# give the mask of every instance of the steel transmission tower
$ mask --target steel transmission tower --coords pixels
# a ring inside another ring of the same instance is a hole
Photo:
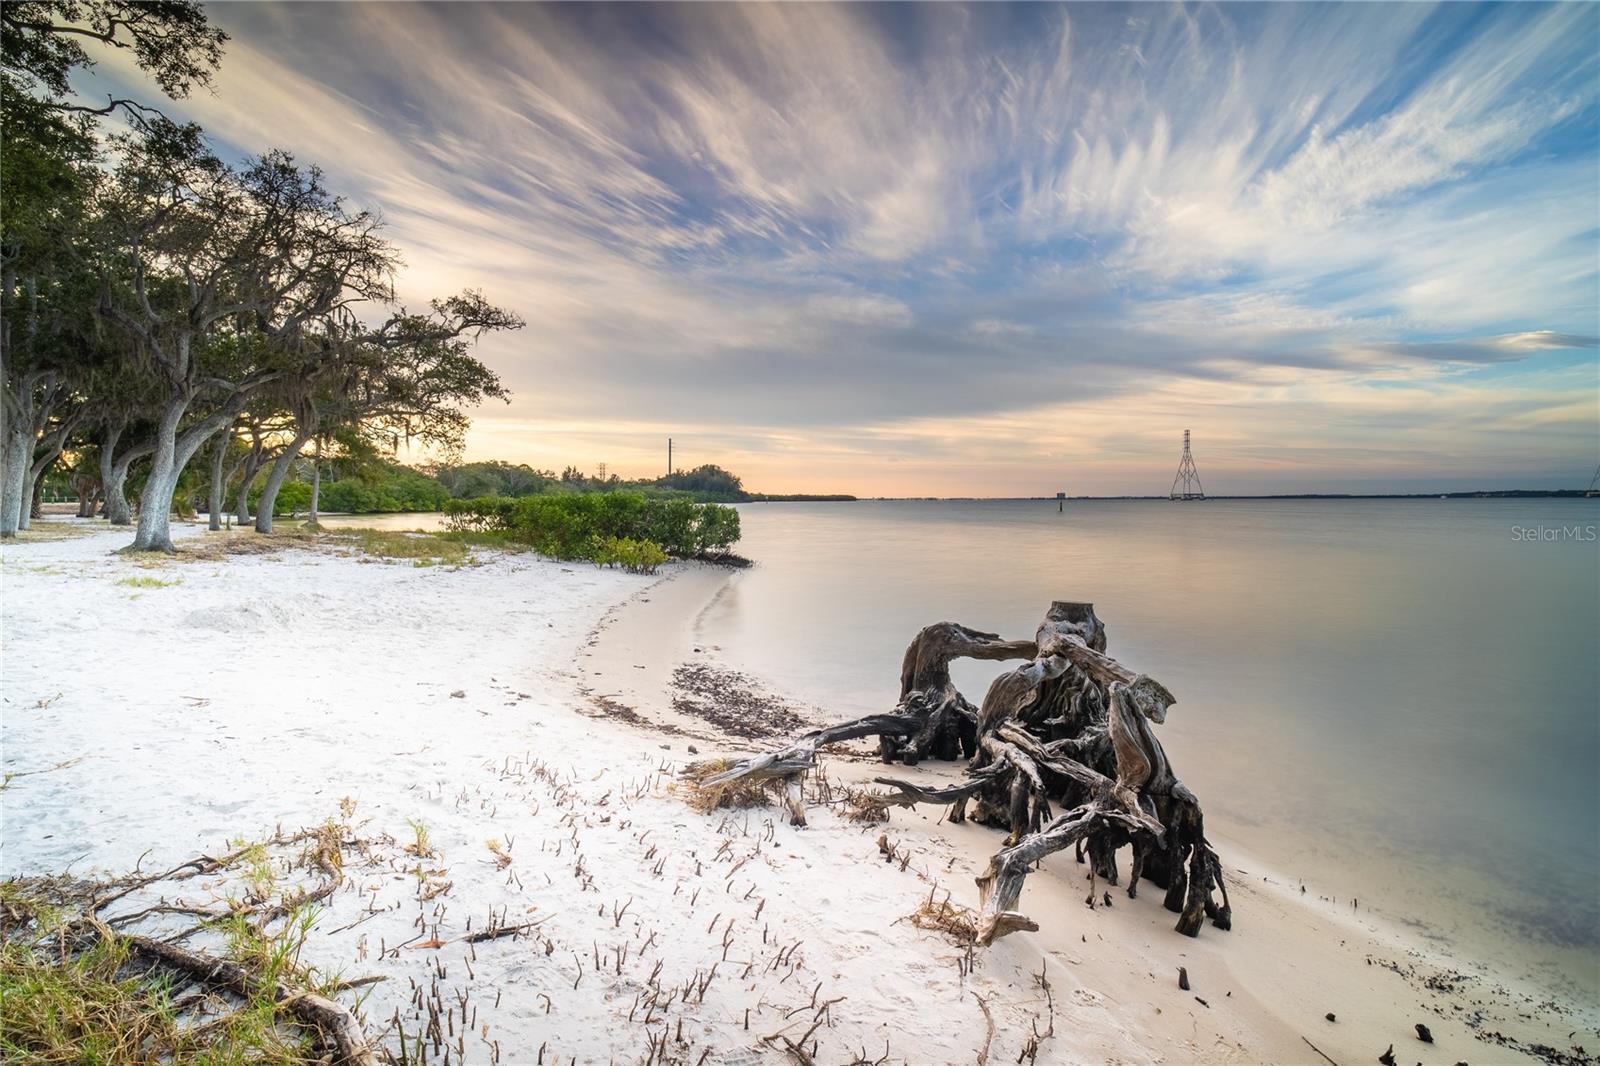
[[[1205,497],[1191,450],[1190,431],[1185,429],[1183,440],[1183,449],[1178,470],[1169,496],[1173,500],[1203,500]]]

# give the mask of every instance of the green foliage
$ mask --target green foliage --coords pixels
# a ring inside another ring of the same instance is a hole
[[[118,580],[116,584],[120,586],[139,588],[161,588],[170,587],[181,583],[180,580],[167,581],[153,576],[130,576]]]
[[[394,563],[408,563],[419,568],[439,566],[454,567],[476,564],[477,560],[470,551],[472,540],[448,534],[413,533],[364,529],[342,530],[322,534],[327,542],[347,548],[352,552]]]
[[[637,540],[630,538],[602,537],[596,545],[593,560],[597,565],[609,567],[619,566],[631,573],[654,574],[659,566],[667,561],[668,555],[654,542]]]
[[[436,482],[412,471],[401,471],[385,477],[375,485],[362,478],[344,478],[322,486],[319,507],[320,511],[361,514],[430,511],[439,511],[449,498],[448,492]]]
[[[509,534],[512,530],[517,501],[507,497],[483,497],[483,498],[447,501],[443,508],[447,527],[454,531]]]
[[[718,466],[706,465],[653,480],[625,481],[613,474],[605,478],[587,476],[575,466],[568,465],[561,473],[501,462],[481,462],[435,468],[432,473],[454,498],[470,500],[486,497],[521,497],[540,494],[607,493],[624,492],[640,496],[659,498],[681,498],[703,502],[743,502],[753,497],[743,489],[740,477]]]
[[[670,555],[684,557],[723,555],[740,537],[738,511],[724,505],[699,503],[687,498],[653,498],[629,492],[536,495],[517,499],[495,498],[449,502],[444,509],[453,530],[501,532],[547,556],[560,559],[597,559],[607,541],[645,542]]]
[[[284,481],[274,501],[273,510],[274,515],[281,516],[298,513],[309,508],[311,493],[310,486],[298,481]]]
[[[721,502],[740,502],[747,498],[739,477],[716,465],[706,464],[686,472],[675,472],[657,480],[658,486],[692,493],[697,499]]]
[[[318,510],[323,513],[371,514],[444,511],[460,520],[456,528],[511,530],[513,503],[533,496],[568,497],[592,495],[618,498],[605,505],[574,504],[556,506],[597,507],[612,523],[625,522],[649,501],[648,513],[661,532],[645,537],[665,545],[682,544],[684,549],[668,548],[675,554],[694,555],[719,552],[738,540],[738,513],[728,509],[706,512],[695,502],[713,489],[727,495],[740,479],[711,465],[676,477],[687,479],[707,471],[712,473],[687,483],[697,488],[664,488],[661,482],[624,482],[614,476],[606,481],[585,478],[572,467],[563,474],[497,461],[418,469],[386,461],[376,456],[359,457],[347,454],[325,462]],[[308,472],[285,482],[274,512],[280,515],[306,511],[309,501]]]
[[[116,48],[131,51],[136,63],[169,97],[184,98],[195,85],[208,86],[228,35],[208,23],[201,5],[190,0],[164,0],[158,3],[130,3],[125,0],[14,0],[5,4],[0,45],[6,94],[25,94],[47,109],[61,110],[71,92],[70,79],[73,72],[96,65],[84,42],[97,39]]]
[[[533,469],[525,464],[514,465],[500,461],[439,466],[433,471],[435,480],[446,490],[448,496],[457,499],[476,499],[486,497],[519,497],[544,492],[557,478],[553,472]]]

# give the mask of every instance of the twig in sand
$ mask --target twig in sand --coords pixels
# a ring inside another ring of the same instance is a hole
[[[819,1016],[800,1038],[798,1043],[781,1032],[762,1038],[762,1044],[774,1044],[781,1041],[783,1045],[783,1049],[789,1054],[802,1066],[816,1066],[814,1058],[804,1050],[804,1045],[822,1023],[823,1018]]]
[[[986,1024],[986,1034],[984,1043],[977,1056],[977,1066],[988,1066],[989,1060],[989,1053],[996,1031],[995,1023],[986,1000],[976,992],[972,992],[977,1001],[984,1016]]]
[[[63,761],[48,767],[25,771],[16,771],[6,772],[0,782],[0,791],[6,790],[14,780],[18,778],[52,772],[72,767],[83,760],[85,756],[80,756],[75,758]]]
[[[1309,1039],[1302,1036],[1302,1040],[1314,1051],[1332,1066],[1339,1066],[1336,1062],[1314,1045]]]
[[[535,921],[513,926],[503,926],[498,928],[488,929],[466,935],[460,938],[461,942],[472,943],[479,943],[517,934],[538,927],[553,915],[546,915]]]

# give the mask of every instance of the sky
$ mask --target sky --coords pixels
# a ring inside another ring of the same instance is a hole
[[[201,123],[219,147],[239,157],[279,146],[320,167],[352,204],[379,209],[406,261],[399,289],[412,304],[472,285],[527,318],[526,330],[485,340],[480,351],[515,396],[477,411],[466,456],[649,477],[664,472],[668,435],[679,467],[718,462],[758,491],[958,496],[1165,494],[1189,428],[1204,488],[1213,494],[1586,487],[1600,461],[1600,12],[1596,4],[928,5],[258,4],[211,4],[208,15],[233,36],[212,89],[166,109]],[[101,64],[86,94],[139,83],[114,61]]]

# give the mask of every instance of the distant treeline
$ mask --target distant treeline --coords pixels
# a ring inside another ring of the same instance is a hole
[[[752,497],[744,491],[740,477],[718,466],[710,464],[650,480],[626,480],[614,474],[603,478],[587,475],[571,465],[559,474],[521,464],[491,461],[432,468],[430,472],[448,491],[452,498],[506,497],[510,498],[557,493],[587,493],[627,491],[647,496],[679,496],[704,502],[744,502]]]
[[[396,511],[434,511],[444,509],[446,501],[491,498],[515,499],[532,496],[626,492],[648,498],[679,498],[705,503],[727,503],[812,500],[849,501],[856,497],[846,495],[783,495],[746,492],[738,476],[712,463],[655,479],[626,480],[614,475],[602,478],[587,475],[572,466],[559,473],[499,460],[417,468],[391,464],[322,484],[323,510],[357,513]]]
[[[775,494],[751,493],[746,496],[747,502],[853,502],[858,500],[857,496],[845,494]]]
[[[320,512],[364,514],[443,511],[451,500],[505,499],[623,492],[650,499],[681,499],[703,503],[725,503],[810,500],[847,501],[855,497],[760,494],[745,492],[739,477],[713,464],[651,480],[625,480],[614,475],[603,479],[586,475],[572,466],[559,473],[522,464],[492,461],[412,467],[384,460],[379,455],[347,453],[338,458],[298,461],[275,495],[273,506],[276,515],[296,514],[308,509],[317,482]],[[74,495],[72,470],[58,469],[46,477],[45,498],[66,500]],[[206,482],[198,476],[184,479],[179,509],[203,509]],[[259,482],[244,491],[245,517],[254,512],[261,492]]]

